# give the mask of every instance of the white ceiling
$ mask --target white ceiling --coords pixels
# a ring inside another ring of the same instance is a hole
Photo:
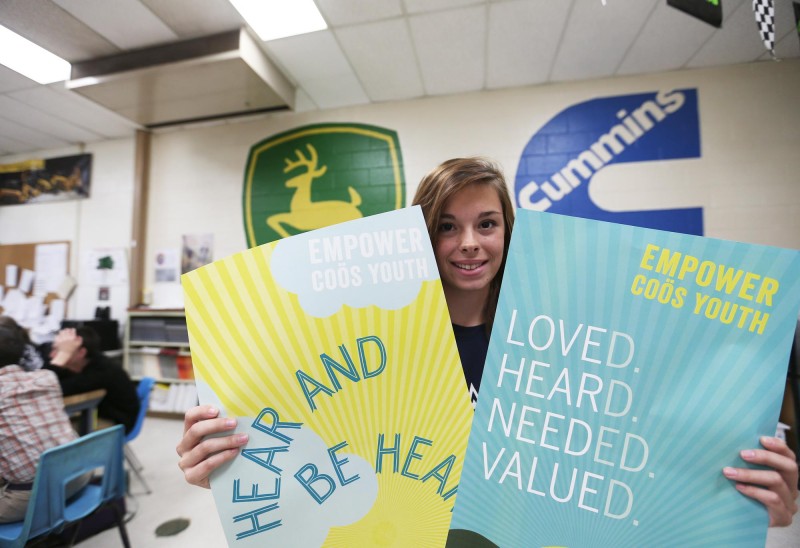
[[[296,88],[295,109],[307,110],[546,83],[772,60],[758,34],[750,0],[722,0],[724,21],[719,30],[667,5],[666,0],[604,0],[553,0],[315,0],[329,26],[328,30],[260,44]],[[0,0],[0,23],[71,62],[85,61],[129,51],[234,30],[246,24],[227,0]],[[0,155],[24,153],[130,135],[140,126],[68,89],[61,83],[42,86],[0,65]],[[792,0],[775,0],[777,58],[800,58],[800,41],[794,28]]]

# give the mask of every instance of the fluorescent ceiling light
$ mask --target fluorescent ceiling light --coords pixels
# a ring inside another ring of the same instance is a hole
[[[46,84],[69,79],[71,64],[66,61],[4,27],[0,25],[0,63],[13,70],[41,84]]]
[[[318,9],[312,0],[229,0],[256,33],[261,40],[265,41],[327,29],[327,25]]]

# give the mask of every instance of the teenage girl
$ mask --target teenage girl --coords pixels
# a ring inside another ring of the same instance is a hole
[[[467,383],[474,403],[478,392],[488,345],[488,338],[497,303],[513,222],[513,208],[501,170],[491,162],[480,158],[459,158],[446,161],[423,178],[412,203],[421,206],[432,243]],[[782,440],[770,437],[761,437],[762,448],[742,451],[740,455],[745,461],[768,468],[758,469],[726,467],[722,471],[741,493],[764,504],[768,509],[771,527],[791,525],[793,515],[797,512],[798,468],[794,454]],[[186,411],[183,437],[177,447],[180,467],[189,483],[208,488],[210,472],[235,457],[247,442],[247,434],[206,438],[235,428],[235,419],[218,417],[219,411],[211,406],[198,406]]]

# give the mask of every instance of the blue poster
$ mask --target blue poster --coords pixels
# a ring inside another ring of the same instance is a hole
[[[800,252],[732,242],[521,209],[516,222],[452,523],[450,537],[470,541],[472,546],[567,546],[764,546],[768,519],[764,506],[741,495],[722,474],[723,466],[745,466],[738,451],[758,446],[758,436],[775,434],[791,342],[800,306]]]

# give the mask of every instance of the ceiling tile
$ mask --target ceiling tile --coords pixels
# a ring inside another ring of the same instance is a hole
[[[58,117],[44,112],[30,105],[21,102],[8,96],[0,96],[0,117],[17,123],[23,126],[56,136],[61,139],[70,143],[83,142],[90,142],[103,138],[98,134],[70,123]]]
[[[485,0],[403,0],[408,13],[422,13],[462,7],[472,6],[478,4],[485,4]]]
[[[329,25],[336,26],[350,25],[400,16],[403,12],[400,0],[316,0],[317,5]]]
[[[0,156],[22,153],[30,151],[39,147],[31,144],[22,142],[8,136],[0,134]]]
[[[486,15],[488,8],[484,5],[474,7],[433,13],[410,17],[411,31],[423,78],[423,84],[427,93],[433,95],[464,92],[478,90],[484,88],[485,72]]]
[[[786,34],[780,39],[776,34],[775,55],[778,60],[793,57],[797,57],[800,50],[800,36],[798,36],[798,32],[793,30],[792,32]],[[772,59],[772,55],[766,49],[763,54],[758,59],[764,61]]]
[[[164,43],[178,39],[177,35],[160,19],[138,0],[115,0],[111,2],[104,0],[53,0],[56,4],[69,13],[86,24],[99,34],[117,46],[125,50],[145,47]]]
[[[370,99],[376,101],[407,99],[423,95],[424,91],[407,24],[401,18],[392,20],[347,27],[335,32],[344,52],[350,60],[354,70]]]
[[[0,5],[0,23],[51,52],[71,62],[118,53],[120,49],[49,0],[1,0]]]
[[[562,81],[606,77],[614,73],[649,15],[662,0],[638,0],[634,2],[622,2],[611,0],[604,5],[598,1],[589,2],[582,0],[573,2],[569,19],[551,73],[551,80]]]
[[[294,109],[295,112],[302,112],[314,110],[318,109],[317,105],[313,102],[306,92],[301,88],[296,90],[295,96]]]
[[[239,13],[228,0],[140,0],[146,6],[182,39],[186,39],[215,34],[239,28],[246,25]],[[186,16],[192,12],[197,16]]]
[[[34,89],[38,85],[32,80],[0,64],[0,93],[4,93],[24,89]]]
[[[765,47],[761,41],[754,15],[750,2],[743,2],[725,18],[722,31],[714,33],[710,39],[687,64],[688,67],[695,68],[724,64],[741,63],[756,60],[765,51]]]
[[[105,138],[116,138],[132,135],[137,125],[75,93],[66,89],[60,84],[54,84],[50,86],[42,86],[22,92],[9,93],[10,97],[18,101],[29,105],[47,114],[72,122],[77,126],[88,129]]]
[[[616,74],[633,74],[673,70],[683,67],[696,52],[717,31],[715,27],[670,6],[666,2],[659,5],[646,22],[641,32],[627,53]],[[730,7],[725,3],[724,8]]]
[[[491,3],[489,10],[489,24],[487,72],[487,87],[494,88],[528,85],[545,82],[549,73],[552,59],[555,54],[569,11],[569,3],[565,2],[554,3],[549,0],[521,0],[519,1]]]
[[[69,142],[58,138],[48,134],[46,129],[42,131],[25,126],[1,116],[0,117],[0,125],[3,129],[3,134],[21,142],[29,144],[29,150],[65,147],[70,144]]]
[[[337,76],[348,74],[352,75],[352,69],[337,42],[331,30],[325,30],[317,32],[264,42],[264,46],[271,56],[279,61],[295,81],[299,83],[312,79]]]
[[[316,105],[321,109],[330,108],[334,108],[368,103],[369,99],[358,81],[354,75],[343,75],[326,78],[309,80],[303,83],[303,88]]]
[[[760,40],[750,0],[723,0],[724,27],[718,30],[668,6],[665,0],[602,0],[317,0],[331,30],[260,44],[296,87],[297,110],[332,108],[363,103],[566,80],[740,63],[771,58]],[[244,26],[243,19],[227,0],[0,0],[0,23],[72,62],[106,56],[157,41],[203,37]],[[129,137],[139,126],[56,83],[44,87],[0,66],[0,105],[9,110],[6,122],[0,122],[0,154],[22,153],[65,145],[65,140],[84,139],[95,133],[102,138]],[[791,0],[776,0],[776,55],[783,59],[797,59],[800,53]],[[53,121],[42,128],[43,117]],[[25,127],[35,121],[39,128]]]

